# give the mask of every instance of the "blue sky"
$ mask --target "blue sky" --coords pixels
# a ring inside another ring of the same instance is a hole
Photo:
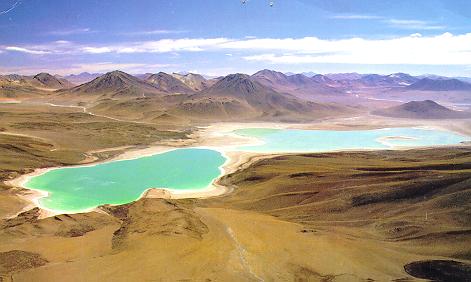
[[[319,73],[344,72],[379,73],[408,72],[414,74],[430,73],[453,76],[471,76],[471,0],[384,0],[247,0],[245,4],[238,0],[149,0],[134,1],[112,0],[0,0],[0,73],[22,73],[29,74],[45,71],[61,74],[85,72],[103,72],[119,69],[133,73],[168,71],[191,71],[213,75],[219,75],[236,72],[252,73],[264,68],[293,72],[313,71]]]

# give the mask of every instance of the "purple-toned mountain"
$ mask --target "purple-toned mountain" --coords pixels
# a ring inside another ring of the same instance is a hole
[[[408,90],[432,91],[471,91],[471,84],[457,79],[439,79],[423,78],[407,87]]]
[[[159,90],[166,93],[174,94],[181,93],[185,94],[189,94],[195,91],[178,79],[171,75],[163,72],[159,72],[148,77],[145,81],[152,85]]]
[[[134,97],[141,97],[154,96],[163,93],[150,84],[124,72],[120,71],[114,71],[105,74],[91,81],[67,90],[60,91],[60,93],[67,93],[77,95],[81,95],[115,97],[127,96]]]
[[[396,73],[394,74],[387,75],[371,74],[365,75],[358,79],[353,81],[359,84],[357,85],[362,85],[366,87],[403,87],[411,84],[417,81],[418,79],[414,77],[407,74],[401,73]]]
[[[445,107],[431,100],[427,100],[423,101],[412,101],[407,103],[392,107],[380,110],[374,111],[373,114],[377,115],[400,118],[427,119],[448,119],[467,118],[471,118],[471,113],[465,112],[455,111]]]
[[[251,76],[253,80],[254,80],[265,86],[269,87],[278,92],[288,93],[301,99],[316,101],[325,99],[328,96],[337,96],[342,93],[342,90],[334,88],[335,82],[325,77],[317,75],[311,78],[301,74],[296,74],[288,76],[280,72],[265,69],[256,73]]]
[[[245,74],[231,74],[221,79],[212,86],[205,90],[194,95],[194,99],[225,99],[227,107],[231,109],[238,108],[245,115],[254,115],[270,117],[277,116],[290,116],[294,115],[308,117],[331,115],[336,115],[348,112],[352,110],[345,107],[316,103],[300,99],[292,95],[278,92],[271,87],[262,84],[253,76],[249,76]],[[280,73],[273,73],[276,77]]]
[[[98,77],[104,74],[102,73],[95,73],[83,72],[79,74],[73,74],[65,76],[63,78],[77,85],[78,85],[89,82]]]
[[[331,73],[324,75],[331,79],[334,80],[338,81],[345,80],[356,80],[361,79],[362,75],[358,73]]]

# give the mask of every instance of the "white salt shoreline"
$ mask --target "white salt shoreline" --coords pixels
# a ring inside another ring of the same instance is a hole
[[[48,192],[27,187],[26,184],[31,178],[41,175],[53,170],[83,167],[92,167],[100,164],[118,161],[131,160],[168,152],[179,149],[188,148],[193,148],[210,149],[220,152],[226,160],[224,164],[219,167],[221,173],[209,186],[203,189],[198,189],[178,190],[159,187],[151,188],[146,189],[136,201],[142,198],[164,198],[171,199],[194,198],[204,198],[222,195],[226,193],[229,189],[216,183],[225,174],[235,171],[237,167],[247,159],[239,156],[248,155],[253,155],[253,153],[239,152],[230,152],[230,156],[227,155],[229,149],[242,144],[247,145],[254,144],[254,139],[242,137],[238,137],[234,135],[233,138],[240,140],[230,145],[226,142],[205,142],[213,145],[207,146],[189,146],[181,147],[159,146],[152,146],[141,149],[132,149],[110,159],[92,163],[69,166],[42,168],[36,169],[30,173],[22,175],[17,178],[7,181],[6,184],[15,187],[23,188],[23,192],[17,196],[30,203],[18,213],[16,215],[35,207],[41,208],[41,218],[63,214],[84,213],[94,211],[103,212],[97,207],[79,211],[54,210],[41,206],[39,200],[49,195]],[[238,128],[243,128],[242,124],[238,125],[217,125],[219,133],[223,127],[228,132]],[[204,133],[198,137],[205,139],[216,131],[209,130],[209,135],[206,130],[203,130]],[[267,124],[251,124],[256,127],[261,126],[267,126]],[[206,129],[212,129],[215,125],[206,127]]]
[[[303,153],[301,152],[246,152],[236,151],[235,147],[243,145],[260,145],[261,141],[254,138],[238,136],[229,133],[235,129],[248,128],[275,128],[279,129],[294,128],[303,128],[307,124],[283,124],[261,123],[222,123],[220,124],[213,124],[203,129],[196,138],[197,143],[202,145],[180,147],[160,146],[152,146],[142,149],[132,149],[112,159],[86,164],[63,167],[54,167],[37,169],[31,173],[23,175],[17,178],[6,182],[9,185],[25,189],[24,193],[18,195],[22,198],[31,203],[31,204],[25,207],[21,212],[37,207],[41,208],[41,217],[46,217],[68,213],[82,213],[94,211],[104,212],[98,208],[92,208],[78,212],[52,210],[41,206],[39,202],[40,199],[48,196],[47,192],[26,187],[25,184],[32,178],[43,174],[51,170],[78,167],[92,167],[104,163],[135,159],[154,155],[185,148],[197,148],[214,150],[220,152],[226,160],[224,164],[219,167],[221,174],[212,181],[211,185],[203,189],[197,189],[179,190],[156,187],[149,188],[144,191],[136,201],[142,198],[162,198],[171,199],[194,198],[205,198],[223,195],[230,191],[230,188],[217,184],[221,177],[228,174],[236,171],[243,166],[247,166],[255,160],[272,156]],[[390,147],[385,149],[360,149],[356,148],[333,150],[314,153],[349,151],[403,150],[418,147],[396,146],[387,143],[384,139],[393,138],[406,138],[403,136],[388,136],[379,138],[381,143]],[[426,129],[434,129],[458,133],[439,126],[427,126]],[[203,143],[197,139],[204,139]],[[457,133],[464,136],[468,135]],[[419,147],[423,149],[427,147]],[[426,127],[419,127],[423,129]]]

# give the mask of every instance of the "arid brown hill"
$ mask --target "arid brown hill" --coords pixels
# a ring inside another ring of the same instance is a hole
[[[297,116],[314,117],[329,115],[333,115],[348,111],[345,107],[329,105],[311,102],[299,99],[294,96],[277,92],[271,88],[260,83],[248,75],[242,74],[232,74],[223,78],[209,88],[193,96],[194,99],[203,100],[224,100],[223,106],[228,110],[236,109],[245,116],[250,115],[265,117]]]
[[[39,73],[33,77],[33,81],[36,82],[35,84],[40,87],[44,87],[52,89],[64,89],[73,87],[74,85],[70,82],[63,78],[59,78],[51,75],[52,74],[46,73]]]
[[[373,114],[390,117],[407,118],[430,119],[447,119],[466,118],[470,118],[471,114],[466,112],[461,112],[452,110],[441,105],[433,101],[429,100],[423,101],[412,101],[401,105],[388,108],[380,110],[374,111]]]
[[[120,71],[114,71],[105,74],[89,82],[61,92],[76,95],[87,95],[99,97],[101,96],[110,97],[119,97],[123,96],[134,97],[141,97],[154,96],[162,93],[160,90],[150,84],[124,72]]]
[[[158,72],[160,73],[150,75],[145,81],[152,85],[161,91],[167,93],[182,93],[187,94],[194,93],[194,90],[178,79],[173,76],[163,72]]]

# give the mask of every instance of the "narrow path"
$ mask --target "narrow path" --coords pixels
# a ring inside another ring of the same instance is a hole
[[[68,105],[49,103],[51,102],[29,102],[29,104],[38,105],[44,105],[53,107],[70,108],[78,109],[82,111],[84,113],[93,116],[100,117],[108,119],[115,121],[132,123],[143,124],[152,124],[152,123],[141,121],[126,120],[113,117],[105,115],[102,115],[90,112],[85,106]],[[14,104],[21,104],[19,103],[28,104],[28,102],[25,102],[19,101]]]
[[[264,281],[263,278],[259,277],[251,268],[246,258],[247,254],[246,250],[243,246],[238,240],[235,234],[232,229],[228,226],[221,222],[223,224],[226,226],[226,232],[227,232],[234,243],[239,254],[239,257],[242,265],[245,270],[258,281]]]
[[[100,117],[116,121],[123,122],[142,123],[146,124],[145,123],[147,122],[133,121],[120,119],[104,115],[96,114],[89,111],[88,110],[87,108],[83,106],[65,105],[56,104],[50,103],[46,102],[48,103],[38,103],[41,104],[48,105],[54,107],[73,108],[80,109],[84,112],[83,113],[93,116]]]

